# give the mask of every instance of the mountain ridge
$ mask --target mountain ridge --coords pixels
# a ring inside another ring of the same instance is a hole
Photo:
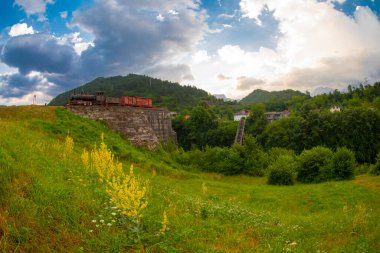
[[[300,91],[290,89],[277,91],[268,91],[260,89],[256,89],[239,101],[243,104],[258,103],[263,103],[268,102],[274,100],[290,100],[292,97],[297,96],[308,96],[308,94],[300,92]]]
[[[66,105],[70,95],[75,92],[82,92],[94,93],[97,91],[104,91],[107,96],[115,97],[126,96],[132,96],[149,97],[153,99],[153,106],[159,106],[166,107],[172,110],[186,108],[190,108],[197,105],[203,101],[216,101],[217,99],[204,90],[191,86],[183,86],[177,83],[172,82],[137,74],[130,74],[126,76],[99,77],[85,84],[73,89],[69,90],[58,95],[52,99],[49,105]]]

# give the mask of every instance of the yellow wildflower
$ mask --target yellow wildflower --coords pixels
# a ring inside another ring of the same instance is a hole
[[[166,234],[164,233],[169,230],[168,225],[169,223],[168,218],[166,212],[167,211],[164,211],[163,216],[163,220],[161,224],[162,224],[162,228],[160,229],[160,233],[162,234]]]
[[[63,152],[63,156],[66,160],[72,152],[73,151],[74,143],[73,139],[74,138],[70,137],[69,133],[68,133],[65,139],[65,143]]]
[[[87,169],[89,168],[89,152],[85,149],[83,149],[83,151],[81,155],[81,158],[83,166]]]
[[[202,184],[202,190],[203,194],[206,194],[208,191],[208,189],[204,181]]]

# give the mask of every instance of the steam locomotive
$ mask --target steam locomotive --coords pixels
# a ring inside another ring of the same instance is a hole
[[[104,92],[95,92],[95,95],[89,94],[82,92],[78,94],[71,94],[69,100],[68,105],[75,106],[90,106],[94,105],[113,106],[130,106],[141,107],[152,108],[152,99],[150,98],[130,96],[123,96],[119,98],[105,96]]]

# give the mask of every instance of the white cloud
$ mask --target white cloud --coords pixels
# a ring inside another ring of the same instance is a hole
[[[59,13],[61,18],[64,19],[66,19],[68,15],[68,11],[64,11]]]
[[[234,78],[230,77],[224,75],[220,73],[221,74],[219,74],[216,76],[218,80],[224,81],[225,80],[230,80]]]
[[[218,15],[218,18],[227,19],[231,19],[235,17],[237,13],[237,10],[234,10],[233,14],[231,14],[223,13]]]
[[[195,63],[199,63],[207,61],[211,58],[210,57],[207,52],[206,50],[201,50],[197,51],[192,57],[192,59]]]
[[[194,84],[198,82],[209,86],[213,93],[226,93],[231,97],[241,97],[244,93],[243,88],[249,88],[249,85],[242,86],[237,77],[246,76],[248,80],[262,80],[263,82],[260,86],[269,90],[290,88],[308,90],[321,85],[336,88],[343,88],[350,84],[359,82],[367,79],[371,82],[380,80],[380,45],[378,41],[380,37],[380,23],[376,15],[367,7],[359,7],[354,11],[353,16],[348,16],[344,13],[335,9],[331,1],[322,2],[314,0],[241,0],[240,5],[243,16],[261,24],[261,14],[271,12],[274,18],[278,23],[279,35],[277,39],[277,45],[272,49],[263,47],[255,51],[246,51],[238,45],[226,45],[222,47],[208,60],[207,64],[195,61],[190,65],[195,79]],[[234,79],[228,79],[221,82],[216,78],[220,73]],[[251,90],[246,90],[246,94]]]
[[[74,44],[74,48],[75,52],[79,55],[81,55],[83,51],[87,50],[90,47],[94,47],[94,43],[92,42],[79,42]]]
[[[30,34],[34,34],[35,31],[34,30],[32,26],[29,26],[25,23],[19,23],[14,25],[13,25],[10,30],[8,34],[12,37],[21,35]]]
[[[25,75],[20,75],[20,73],[6,74],[0,74],[0,104],[13,105],[32,104],[35,96],[36,100],[36,104],[43,104],[49,102],[52,98],[52,96],[48,94],[50,89],[54,88],[57,86],[48,80],[41,72],[36,71],[32,71]]]
[[[45,13],[47,4],[54,4],[54,0],[15,0],[15,4],[20,6],[27,14],[28,15],[37,14],[41,14]]]
[[[20,97],[15,97],[5,98],[0,95],[0,105],[24,105],[33,104],[34,98],[35,95],[35,104],[42,105],[51,101],[53,97],[44,93],[45,92],[37,91],[31,91],[31,92],[27,94]]]
[[[80,32],[74,32],[76,33],[65,34],[63,37],[57,38],[60,42],[61,46],[62,45],[68,44],[72,46],[77,54],[77,55],[81,55],[83,51],[87,50],[90,47],[94,47],[94,43],[91,41],[84,41],[82,37],[81,36]]]
[[[16,68],[9,67],[9,66],[1,62],[0,63],[0,73],[1,73],[0,75],[4,75],[4,74],[6,75],[16,73],[18,72]]]
[[[156,17],[157,20],[161,22],[163,22],[165,19],[166,18],[159,13]]]
[[[174,15],[178,15],[179,14],[176,10],[172,9],[168,11],[169,14]]]

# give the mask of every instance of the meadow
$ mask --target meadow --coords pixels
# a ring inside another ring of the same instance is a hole
[[[135,148],[117,134],[108,129],[104,124],[80,118],[60,107],[34,106],[0,108],[0,252],[7,252],[380,252],[380,176],[360,175],[353,180],[315,184],[296,184],[292,186],[267,186],[265,177],[229,176],[213,173],[192,172],[181,170],[179,165],[163,158],[161,153]],[[132,226],[120,209],[112,202],[97,174],[93,171],[86,169],[82,162],[83,149],[90,150],[100,146],[102,133],[104,133],[104,142],[127,172],[133,163],[135,176],[147,183],[147,203],[138,226]],[[73,150],[67,153],[67,136],[73,139]]]

